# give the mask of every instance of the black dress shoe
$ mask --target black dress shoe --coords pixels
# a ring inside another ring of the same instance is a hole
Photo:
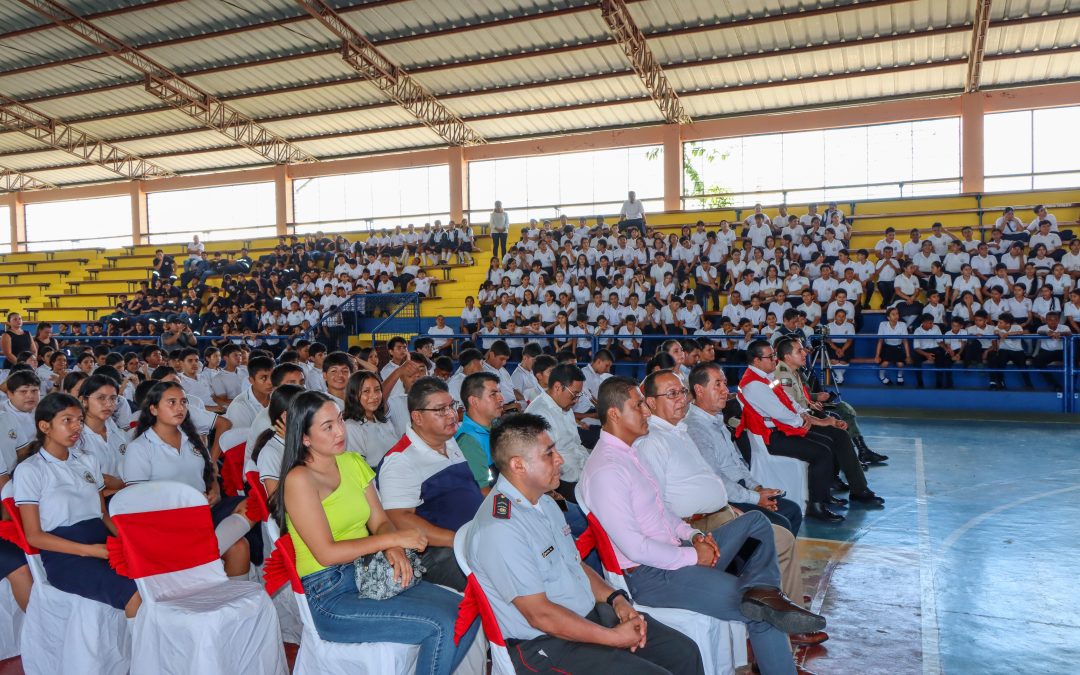
[[[825,504],[829,506],[833,506],[844,507],[848,505],[848,499],[839,498],[834,496],[830,496],[830,499]]]
[[[859,452],[859,459],[861,462],[873,464],[879,464],[885,462],[889,459],[888,456],[880,454],[868,449]]]
[[[829,510],[824,502],[812,502],[808,504],[805,514],[805,518],[810,518],[824,522],[834,524],[844,521],[844,517]]]
[[[840,478],[839,477],[835,477],[831,486],[831,490],[838,492],[846,492],[850,490],[849,485]]]
[[[876,506],[880,507],[884,506],[885,500],[877,495],[872,491],[868,489],[862,492],[853,492],[848,495],[852,503],[856,502],[868,506]]]

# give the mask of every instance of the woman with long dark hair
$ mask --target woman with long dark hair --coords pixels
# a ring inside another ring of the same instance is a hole
[[[424,550],[428,540],[419,529],[397,531],[384,512],[374,484],[374,473],[359,454],[346,451],[346,432],[337,405],[325,394],[309,391],[295,397],[288,408],[282,478],[278,488],[274,514],[283,532],[291,532],[296,555],[296,565],[319,637],[330,642],[391,642],[420,645],[416,673],[447,675],[455,669],[469,649],[478,627],[475,623],[456,647],[453,636],[459,595],[423,580],[387,600],[362,599],[358,594],[353,563],[357,558],[382,551],[393,567],[395,578],[405,586],[412,580],[412,568],[403,549]]]
[[[268,414],[272,426],[261,433],[257,438],[252,449],[251,460],[256,464],[261,481],[269,495],[274,495],[281,475],[285,432],[286,412],[291,401],[306,389],[297,385],[283,384],[272,392],[268,407]]]
[[[111,495],[124,487],[123,481],[119,478],[121,461],[126,448],[127,437],[112,418],[118,403],[118,388],[116,382],[107,376],[95,374],[84,381],[79,390],[79,398],[84,410],[84,423],[77,449],[94,457],[98,462],[105,484],[104,495]]]
[[[346,450],[362,454],[369,466],[377,467],[382,458],[394,445],[400,437],[388,419],[388,408],[382,389],[382,382],[374,372],[360,370],[350,376],[347,386],[343,416],[347,436]]]
[[[128,484],[159,480],[171,480],[187,484],[207,496],[220,546],[229,544],[222,557],[226,573],[229,577],[246,578],[250,565],[250,552],[248,543],[243,537],[253,525],[245,516],[246,500],[241,496],[222,497],[215,465],[189,414],[187,397],[180,385],[174,382],[156,382],[145,395],[132,441],[128,444],[121,467],[122,479]]]
[[[141,603],[134,580],[121,576],[109,566],[105,539],[116,531],[105,509],[103,493],[105,484],[96,458],[75,449],[82,433],[83,413],[79,400],[67,394],[52,393],[42,399],[35,410],[37,437],[31,447],[32,453],[15,471],[15,502],[18,506],[27,542],[39,550],[50,584],[60,590],[103,603],[124,611],[129,618],[134,617]]]

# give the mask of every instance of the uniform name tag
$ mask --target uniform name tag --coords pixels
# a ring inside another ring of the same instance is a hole
[[[542,553],[542,557],[545,558],[554,551],[554,546],[550,546]]]
[[[493,503],[493,510],[492,514],[495,519],[509,519],[511,516],[511,500],[500,492],[495,497]]]

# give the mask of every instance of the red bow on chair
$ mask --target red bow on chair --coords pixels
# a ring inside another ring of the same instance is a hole
[[[112,536],[108,536],[106,540],[106,545],[109,565],[122,577],[133,578],[128,568],[124,552],[123,546],[119,538]]]
[[[3,501],[3,506],[12,520],[0,521],[0,538],[14,544],[26,553],[31,555],[39,553],[37,549],[29,545],[24,532],[18,507],[14,504],[14,499],[9,497]]]
[[[275,542],[275,547],[270,557],[264,564],[263,578],[266,583],[265,589],[269,595],[273,595],[279,589],[287,583],[291,585],[292,591],[303,594],[303,588],[296,570],[296,559],[294,546],[291,539],[291,535],[285,534]]]
[[[497,623],[492,609],[486,596],[476,579],[475,575],[469,574],[463,600],[460,603],[454,629],[454,641],[456,646],[470,628],[478,615],[488,641],[500,646],[505,646],[505,642]]]
[[[257,471],[251,471],[246,474],[247,481],[249,488],[247,495],[246,511],[245,515],[247,519],[253,522],[265,522],[268,518],[270,514],[267,495],[265,490],[265,486],[261,483],[260,476]]]
[[[241,493],[244,489],[243,476],[243,471],[245,455],[245,444],[244,442],[223,451],[224,458],[221,470],[221,476],[225,493],[231,497]]]
[[[618,574],[622,574],[622,571],[610,540],[594,515],[590,513],[587,517],[588,527],[585,532],[576,539],[576,546],[582,559],[586,558],[595,548],[605,570]]]

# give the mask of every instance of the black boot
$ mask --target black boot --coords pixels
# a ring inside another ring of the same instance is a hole
[[[864,463],[875,464],[882,463],[888,460],[888,456],[883,455],[875,452],[870,449],[861,435],[853,437],[854,444],[858,450],[859,454],[859,460]]]
[[[836,524],[844,521],[844,517],[829,510],[824,502],[810,502],[806,508],[805,517],[832,524]]]

